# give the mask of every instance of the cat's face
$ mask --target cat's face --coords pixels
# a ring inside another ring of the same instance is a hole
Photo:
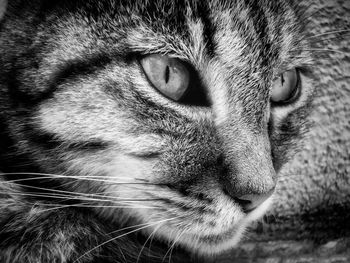
[[[4,102],[2,111],[7,113],[9,134],[17,142],[18,152],[25,152],[43,172],[66,176],[55,176],[69,189],[81,194],[82,201],[94,205],[94,210],[104,217],[118,223],[148,225],[143,231],[170,242],[175,242],[200,253],[213,253],[235,246],[248,223],[262,215],[270,205],[277,178],[276,174],[293,149],[298,137],[304,129],[311,91],[302,70],[310,61],[307,45],[297,21],[297,14],[292,5],[275,1],[139,1],[135,4],[106,1],[78,1],[52,14],[56,7],[53,3],[44,5],[42,13],[47,18],[35,24],[29,14],[34,11],[21,7],[23,19],[4,23],[0,50],[11,78],[3,78],[0,87]],[[95,194],[88,198],[83,193]]]

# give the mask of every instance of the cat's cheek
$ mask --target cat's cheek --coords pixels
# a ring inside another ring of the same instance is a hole
[[[151,183],[154,178],[154,168],[157,162],[156,160],[146,160],[133,156],[122,154],[118,154],[107,166],[103,168],[103,172],[106,176],[107,180],[103,184],[106,193],[112,201],[112,204],[115,205],[115,209],[106,208],[102,208],[101,211],[107,217],[120,222],[121,216],[120,209],[123,209],[123,216],[135,216],[136,211],[141,211],[142,214],[144,210],[149,211],[148,207],[152,206],[153,200],[147,193],[149,190],[154,188],[153,184]]]

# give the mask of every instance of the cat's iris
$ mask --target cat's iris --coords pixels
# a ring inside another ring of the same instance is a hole
[[[294,68],[283,73],[274,81],[271,92],[271,101],[276,104],[287,104],[292,103],[297,100],[300,94],[301,85],[300,80],[300,74],[298,70]]]
[[[143,57],[141,60],[141,64],[146,75],[149,80],[155,88],[165,96],[173,100],[178,101],[183,97],[187,90],[190,82],[190,74],[188,70],[184,64],[180,60],[166,56],[155,54]]]

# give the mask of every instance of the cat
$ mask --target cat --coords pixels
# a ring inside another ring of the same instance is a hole
[[[0,26],[0,218],[0,262],[163,262],[189,262],[209,259],[214,255],[237,246],[250,222],[262,217],[272,203],[279,169],[293,156],[308,125],[308,120],[314,89],[308,73],[313,60],[304,30],[305,11],[292,1],[222,0],[189,1],[141,0],[134,1],[116,0],[10,0],[7,5]]]

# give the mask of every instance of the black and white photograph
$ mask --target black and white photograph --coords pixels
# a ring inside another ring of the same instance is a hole
[[[0,0],[0,263],[350,263],[350,0]]]

